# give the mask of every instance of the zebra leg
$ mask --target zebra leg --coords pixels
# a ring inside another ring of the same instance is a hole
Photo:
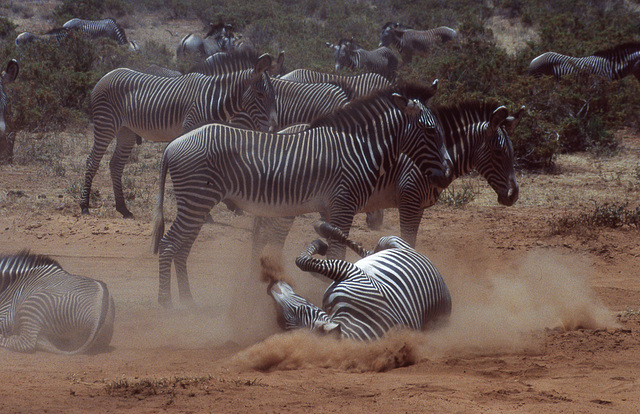
[[[85,182],[84,183],[80,203],[82,214],[89,214],[89,205],[92,182],[97,172],[100,163],[108,147],[116,133],[111,126],[115,122],[110,119],[106,121],[94,113],[94,143],[90,154],[87,159],[86,164]],[[102,125],[105,124],[110,126],[105,129]]]
[[[328,278],[337,283],[350,278],[363,275],[362,270],[351,263],[344,260],[325,260],[315,259],[310,256],[317,253],[322,255],[326,253],[328,246],[319,239],[312,242],[302,254],[296,258],[295,263],[301,270],[319,274]]]
[[[206,217],[204,214],[198,214],[193,216],[194,220],[186,221],[179,210],[176,219],[170,228],[160,241],[159,246],[159,286],[158,301],[160,305],[166,308],[171,308],[171,263],[175,264],[180,299],[189,305],[193,301],[189,286],[186,262],[191,248],[203,224]]]
[[[116,210],[122,214],[124,218],[132,218],[133,214],[127,209],[122,188],[122,175],[124,167],[130,155],[136,140],[137,135],[132,131],[126,128],[122,128],[117,135],[117,144],[113,155],[110,161],[110,168],[116,206]]]
[[[317,332],[324,334],[335,334],[340,336],[340,325],[332,321],[328,314],[321,309],[296,294],[287,282],[279,281],[269,285],[268,292],[278,306],[278,321],[281,327],[286,330],[305,328]]]
[[[336,227],[326,222],[319,222],[314,225],[314,228],[317,233],[323,237],[329,240],[334,240],[344,244],[358,254],[359,256],[364,257],[369,256],[372,252],[365,249],[357,243],[351,240],[342,232]],[[323,255],[326,253],[318,253]]]
[[[38,336],[42,327],[42,322],[36,319],[37,312],[30,315],[18,312],[15,318],[16,326],[13,330],[16,334],[4,336],[0,336],[0,346],[16,352],[33,353],[37,350],[37,344]]]

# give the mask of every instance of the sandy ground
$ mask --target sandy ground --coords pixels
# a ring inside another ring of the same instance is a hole
[[[194,246],[189,261],[191,282],[198,310],[187,310],[179,305],[167,312],[157,305],[157,258],[150,252],[151,208],[157,174],[155,168],[140,168],[161,152],[159,144],[143,143],[127,172],[143,190],[130,203],[136,218],[130,221],[116,217],[105,162],[93,186],[103,194],[104,205],[81,217],[71,191],[82,178],[81,161],[91,134],[64,135],[56,138],[76,145],[61,161],[68,167],[63,177],[52,173],[49,166],[31,163],[0,167],[0,251],[13,252],[23,248],[55,257],[67,271],[105,280],[117,301],[116,331],[109,352],[67,358],[40,352],[28,356],[1,350],[0,412],[279,412],[389,411],[408,412],[635,412],[640,403],[640,336],[637,228],[578,228],[560,235],[552,231],[559,218],[592,212],[595,203],[637,201],[639,139],[623,132],[624,151],[612,158],[596,159],[586,155],[561,156],[558,175],[520,175],[521,199],[511,208],[496,205],[495,195],[481,178],[469,177],[454,183],[454,189],[471,188],[478,192],[475,200],[459,209],[441,203],[426,212],[417,248],[431,258],[447,280],[455,307],[448,327],[420,334],[399,333],[377,343],[364,345],[301,334],[281,333],[275,321],[275,309],[249,260],[251,217],[234,215],[219,205],[213,211],[214,223],[205,226]],[[298,220],[283,253],[283,264],[299,293],[319,304],[326,284],[296,269],[292,261],[313,238],[314,214]],[[379,236],[398,233],[397,213],[388,209],[382,230],[367,230],[363,215],[357,216],[352,238],[372,248]],[[16,158],[34,138],[19,135]],[[176,212],[171,202],[166,210],[170,219]]]
[[[115,214],[106,158],[93,185],[103,196],[91,216],[80,216],[76,201],[92,139],[91,132],[17,137],[15,165],[0,167],[0,252],[12,253],[24,248],[56,258],[67,271],[104,280],[115,297],[117,309],[115,332],[110,350],[99,354],[65,357],[39,352],[28,356],[0,350],[0,413],[137,412],[441,412],[593,412],[634,413],[640,405],[640,289],[637,282],[640,249],[636,227],[612,229],[580,226],[557,235],[553,230],[561,217],[576,218],[607,202],[629,202],[630,210],[638,206],[640,140],[634,135],[622,131],[623,151],[612,158],[598,159],[582,154],[559,157],[557,175],[520,175],[521,199],[511,208],[497,206],[496,197],[483,180],[470,176],[453,184],[458,193],[468,188],[478,193],[473,201],[458,209],[441,203],[426,212],[416,248],[430,257],[444,275],[453,296],[453,313],[448,327],[427,333],[398,333],[376,343],[358,344],[301,334],[281,333],[275,322],[275,310],[249,258],[251,217],[234,215],[222,207],[213,208],[214,223],[204,226],[189,259],[190,280],[198,308],[190,311],[178,305],[169,312],[157,306],[157,258],[150,250],[152,204],[157,190],[157,164],[163,145],[145,143],[137,149],[124,177],[135,219],[125,221]],[[317,216],[311,214],[298,220],[281,256],[297,292],[319,305],[326,283],[297,270],[292,261],[315,236],[311,227]],[[129,38],[140,41],[151,35],[173,46],[188,32],[202,32],[199,23],[172,21],[160,24],[152,18],[126,22]],[[366,228],[363,215],[357,217],[351,236],[371,249],[381,235],[398,234],[397,213],[389,209],[383,227],[376,232]],[[63,153],[36,163],[24,154],[62,145]],[[36,16],[18,21],[22,30],[48,27]],[[170,202],[166,209],[170,220],[176,211]]]

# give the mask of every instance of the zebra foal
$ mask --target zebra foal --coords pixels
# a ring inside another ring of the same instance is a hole
[[[217,124],[208,125],[184,135],[170,143],[163,154],[152,240],[154,251],[159,254],[159,303],[170,307],[171,264],[175,265],[181,301],[192,301],[186,268],[186,259],[211,207],[224,200],[245,211],[262,216],[290,216],[319,211],[326,219],[348,234],[354,216],[366,202],[382,172],[391,168],[401,152],[417,158],[424,157],[431,161],[422,173],[436,180],[443,177],[451,162],[440,135],[435,132],[427,108],[418,101],[409,98],[414,91],[409,88],[398,93],[393,89],[384,90],[352,103],[312,123],[308,129],[294,134],[273,134],[239,129]],[[164,191],[167,172],[171,175],[177,206],[176,218],[168,232],[164,234]],[[344,245],[332,243],[329,248],[330,257],[344,257]],[[434,93],[430,88],[425,93]]]
[[[286,282],[272,280],[267,290],[277,304],[279,319],[286,329],[307,329],[324,334],[333,334],[339,337],[360,340],[373,340],[381,338],[389,331],[396,328],[406,328],[414,330],[423,330],[431,324],[441,323],[447,319],[451,312],[451,297],[443,277],[429,259],[412,248],[401,238],[394,236],[381,237],[373,253],[350,240],[337,228],[326,223],[316,226],[316,231],[325,238],[342,241],[363,258],[354,264],[343,260],[323,260],[312,258],[314,254],[325,254],[327,245],[318,238],[295,261],[300,270],[322,274],[333,281],[324,294],[322,310],[296,294]],[[263,271],[267,279],[271,276]]]
[[[79,354],[103,349],[108,346],[112,338],[115,313],[114,301],[105,283],[85,277],[69,274],[54,260],[46,256],[32,254],[27,252],[22,252],[18,254],[0,257],[0,346],[13,351],[26,352],[44,351],[63,354]]]

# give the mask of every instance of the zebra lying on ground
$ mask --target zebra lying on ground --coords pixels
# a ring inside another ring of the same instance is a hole
[[[600,76],[610,81],[621,79],[632,74],[640,81],[640,43],[634,42],[619,45],[610,49],[600,51],[586,57],[572,57],[553,52],[547,52],[533,59],[529,67],[529,74],[533,76],[550,75],[558,79],[566,75],[584,72]]]
[[[19,66],[16,60],[12,58],[8,63],[6,68],[0,76],[0,154],[4,153],[8,145],[6,131],[5,112],[8,102],[8,98],[5,91],[5,87],[14,81],[18,75],[19,70]]]
[[[86,353],[103,349],[109,345],[112,337],[115,312],[114,302],[105,283],[85,277],[69,274],[54,260],[46,256],[32,254],[25,251],[18,254],[0,257],[0,346],[14,351],[25,352],[34,352],[38,350],[64,354]]]
[[[157,204],[152,237],[154,252],[159,253],[159,304],[171,306],[170,282],[172,262],[175,266],[181,300],[191,302],[186,263],[190,250],[211,208],[222,200],[227,200],[243,210],[257,215],[272,216],[291,216],[318,211],[347,235],[354,216],[365,204],[382,172],[391,168],[402,152],[413,158],[425,158],[423,174],[436,181],[447,180],[451,162],[441,137],[433,125],[429,110],[417,99],[410,99],[415,95],[434,94],[431,88],[411,86],[404,89],[389,88],[353,102],[312,123],[310,128],[296,134],[272,134],[234,128],[217,124],[207,125],[182,136],[169,144],[163,154]],[[164,235],[164,193],[167,171],[171,176],[177,207],[176,218],[168,232]],[[345,246],[334,243],[329,246],[330,257],[344,258]]]
[[[271,279],[268,291],[277,304],[279,319],[286,329],[304,328],[324,334],[334,334],[341,338],[364,340],[379,339],[393,328],[407,328],[415,330],[423,330],[431,325],[444,322],[449,317],[451,310],[451,297],[443,277],[429,259],[412,248],[401,238],[394,236],[381,237],[373,253],[369,252],[350,240],[338,229],[326,223],[315,226],[318,233],[325,238],[341,241],[363,258],[355,263],[339,260],[323,260],[311,258],[315,254],[325,255],[327,245],[318,238],[295,261],[300,270],[322,274],[335,282],[324,292],[322,310],[296,294],[290,285],[283,281],[273,280],[274,274],[267,268],[265,273],[265,259],[263,258],[263,279]]]
[[[63,41],[68,35],[68,30],[64,28],[55,28],[41,35],[37,35],[33,33],[29,32],[24,32],[19,34],[16,38],[14,43],[17,48],[23,47],[31,43],[41,41],[55,41],[59,43]]]
[[[421,30],[405,29],[401,28],[399,23],[388,22],[382,29],[379,46],[393,47],[397,49],[405,62],[411,62],[413,55],[418,55],[427,56],[431,46],[437,42],[446,42],[457,38],[457,32],[449,27],[444,26],[428,30]]]
[[[334,58],[336,63],[335,66],[337,73],[343,68],[358,69],[368,72],[378,73],[393,82],[397,75],[398,63],[398,59],[394,52],[387,47],[380,47],[371,51],[363,49],[356,45],[353,40],[341,39],[337,45],[326,42],[327,47],[335,50]]]

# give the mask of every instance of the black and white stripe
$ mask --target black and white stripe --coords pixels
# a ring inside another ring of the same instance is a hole
[[[213,124],[202,127],[175,140],[166,147],[163,157],[158,203],[154,223],[153,239],[154,251],[159,252],[160,281],[159,302],[165,306],[170,304],[170,289],[171,263],[175,264],[181,300],[191,300],[186,269],[186,258],[210,208],[224,199],[245,211],[262,216],[291,216],[318,211],[330,222],[348,234],[354,216],[365,204],[381,174],[391,169],[401,152],[417,158],[423,156],[430,158],[429,170],[423,174],[442,175],[449,161],[441,136],[434,133],[426,115],[428,110],[420,101],[408,99],[414,91],[389,89],[352,103],[312,123],[309,129],[295,134],[268,134]],[[168,232],[164,235],[164,189],[167,171],[171,176],[178,209],[176,218]],[[329,257],[344,257],[344,246],[332,242]]]
[[[336,63],[335,66],[337,73],[343,68],[354,69],[359,69],[368,72],[378,73],[391,81],[395,80],[397,75],[398,63],[398,58],[392,50],[383,46],[371,51],[363,49],[356,45],[353,40],[341,39],[337,45],[326,42],[327,47],[335,50],[334,58]]]
[[[0,257],[0,346],[14,351],[25,352],[34,352],[38,350],[66,354],[82,353],[107,347],[112,339],[115,310],[114,302],[104,282],[80,276],[72,275],[63,270],[59,264],[49,257],[22,252],[16,255]]]
[[[279,77],[279,79],[304,83],[335,83],[347,86],[351,93],[349,97],[350,100],[365,96],[377,90],[389,88],[392,84],[388,79],[381,75],[376,73],[365,73],[357,75],[341,75],[319,72],[306,69],[297,69]]]
[[[223,52],[233,50],[235,46],[235,36],[231,25],[220,23],[211,26],[207,34],[203,37],[196,34],[188,34],[181,40],[179,45],[176,50],[176,55],[179,59],[191,56],[205,58],[219,52]]]
[[[519,187],[515,176],[513,148],[509,137],[518,125],[524,113],[523,107],[515,115],[509,116],[505,107],[492,103],[468,102],[454,106],[435,107],[432,122],[442,135],[453,164],[450,176],[441,181],[426,179],[422,172],[430,161],[426,159],[413,159],[402,153],[389,172],[381,176],[361,212],[366,212],[368,225],[378,227],[382,224],[384,208],[398,208],[401,237],[412,246],[416,246],[417,234],[425,209],[435,204],[441,192],[455,179],[475,170],[483,176],[498,195],[498,203],[509,206],[517,201],[519,194]],[[257,256],[267,243],[281,248],[296,217],[256,217],[254,221],[253,248],[253,257]]]
[[[632,74],[640,81],[640,43],[626,43],[613,48],[597,52],[590,56],[582,57],[572,57],[553,52],[547,52],[533,59],[530,64],[529,69],[529,74],[534,76],[549,75],[558,78],[571,74],[575,74],[584,72],[599,76],[611,81],[620,79]]]
[[[302,270],[322,274],[333,281],[323,296],[323,310],[317,307],[294,293],[289,285],[281,281],[271,284],[268,291],[278,306],[279,313],[287,329],[308,329],[322,333],[338,334],[342,338],[361,340],[379,339],[392,329],[403,328],[422,330],[435,323],[441,323],[449,317],[451,310],[451,299],[449,291],[442,276],[428,258],[411,248],[408,243],[396,236],[388,236],[380,239],[374,253],[367,251],[349,240],[336,228],[323,223],[321,234],[328,238],[345,242],[364,258],[354,263],[338,260],[322,260],[311,257],[316,253],[322,254],[326,246],[322,241],[316,239],[296,261],[296,265]]]
[[[5,87],[14,81],[18,75],[19,70],[19,66],[16,60],[12,58],[8,63],[6,68],[0,76],[0,155],[4,152],[7,147],[7,139],[6,128],[5,113],[8,103],[8,97],[5,91]]]
[[[124,30],[115,20],[110,18],[99,20],[86,20],[74,18],[65,23],[62,27],[65,29],[78,31],[86,34],[93,38],[99,38],[103,37],[113,40],[121,45],[125,45],[129,43]]]
[[[417,30],[401,28],[401,24],[389,22],[383,26],[379,46],[393,47],[397,49],[405,62],[410,62],[415,55],[427,56],[432,45],[439,42],[445,42],[457,39],[457,33],[455,30],[445,26],[427,30]]]
[[[117,137],[117,143],[110,165],[117,210],[125,217],[131,216],[124,199],[121,180],[123,170],[137,136],[154,141],[170,141],[188,131],[211,122],[224,122],[243,127],[265,131],[273,130],[276,124],[275,93],[269,77],[265,72],[271,65],[272,58],[268,55],[264,55],[254,62],[254,68],[235,71],[229,70],[228,74],[215,77],[195,73],[174,77],[155,76],[127,69],[117,69],[104,76],[95,86],[91,96],[94,131],[94,144],[88,159],[84,186],[80,205],[84,214],[88,213],[91,185],[105,151],[112,140]],[[235,61],[231,60],[227,64],[233,67]]]

